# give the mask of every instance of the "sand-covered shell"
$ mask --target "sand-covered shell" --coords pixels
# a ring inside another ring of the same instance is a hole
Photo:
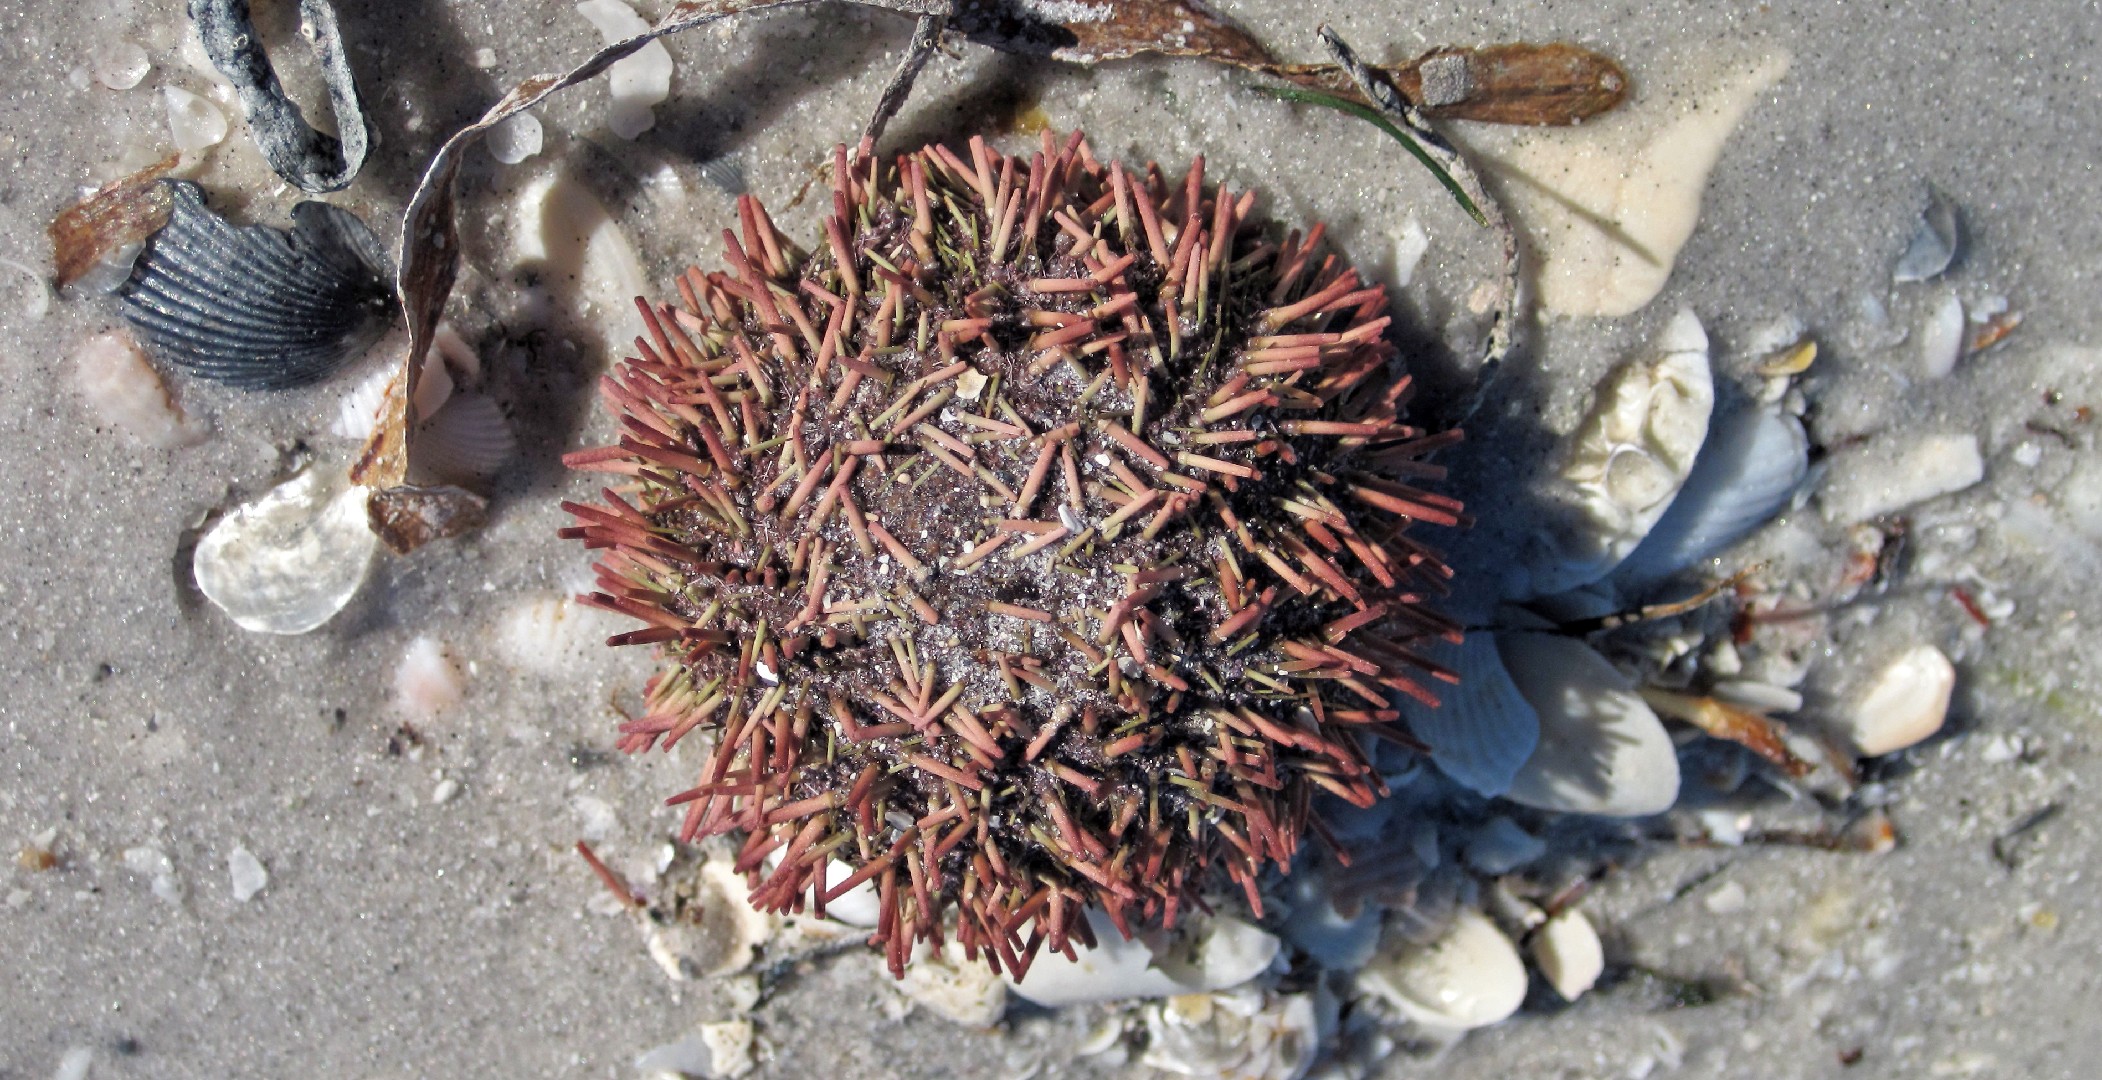
[[[371,231],[349,211],[320,202],[305,201],[292,208],[293,229],[234,225],[208,209],[201,187],[185,181],[168,181],[172,200],[169,222],[149,240],[120,292],[123,313],[152,354],[187,373],[244,389],[281,389],[313,383],[329,375],[373,345],[389,326],[392,298],[387,257]]]
[[[1529,561],[1529,576],[1512,590],[1512,599],[1549,596],[1595,582],[1616,568],[1647,536],[1685,484],[1708,433],[1715,395],[1706,333],[1692,311],[1682,310],[1669,322],[1649,355],[1620,366],[1597,388],[1595,404],[1574,437],[1562,478],[1579,512],[1580,526],[1548,544]]]

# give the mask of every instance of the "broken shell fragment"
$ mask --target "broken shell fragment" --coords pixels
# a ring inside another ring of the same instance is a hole
[[[673,67],[672,56],[661,41],[650,41],[628,56],[613,63],[607,76],[612,108],[608,126],[620,138],[633,140],[654,126],[653,106],[668,98]],[[601,32],[608,46],[649,31],[651,25],[623,0],[583,0],[575,9]]]
[[[1594,927],[1579,908],[1569,907],[1549,918],[1531,938],[1530,951],[1543,976],[1563,999],[1573,1001],[1596,984],[1605,967],[1602,943]]]
[[[1893,279],[1900,283],[1927,281],[1942,274],[1954,260],[1961,244],[1961,225],[1957,206],[1938,191],[1930,189],[1928,203],[1905,250],[1894,267]]]
[[[1554,811],[1623,817],[1647,816],[1665,811],[1676,801],[1681,778],[1675,748],[1660,720],[1625,677],[1603,657],[1579,640],[1540,633],[1509,633],[1498,637],[1499,652],[1516,688],[1540,715],[1539,746],[1517,773],[1505,797],[1522,804]]]
[[[465,484],[486,480],[496,475],[516,449],[516,439],[501,407],[490,397],[473,391],[452,394],[429,420],[419,425],[411,456],[411,481]]]
[[[1498,1022],[1514,1014],[1524,999],[1529,979],[1515,946],[1483,913],[1470,908],[1461,908],[1447,931],[1426,946],[1407,944],[1379,956],[1357,976],[1357,987],[1384,1000],[1412,1021],[1440,1036],[1450,1036]]]
[[[120,293],[123,313],[153,354],[190,374],[244,389],[282,389],[319,381],[371,347],[387,329],[392,308],[388,261],[372,232],[350,212],[319,202],[303,202],[292,208],[293,228],[288,231],[262,226],[237,227],[208,209],[201,188],[185,181],[167,181],[172,206],[168,224],[152,236]]]
[[[1691,311],[1681,310],[1666,327],[1655,348],[1656,358],[1625,363],[1599,386],[1592,411],[1576,433],[1563,475],[1585,520],[1584,527],[1533,560],[1530,585],[1521,598],[1553,595],[1597,581],[1615,568],[1643,541],[1685,484],[1708,433],[1714,395],[1706,332]]]
[[[1318,1056],[1321,1044],[1320,1015],[1314,994],[1277,994],[1246,987],[1230,992],[1176,997],[1148,1007],[1144,1013],[1148,1043],[1140,1064],[1170,1075],[1243,1080],[1296,1080],[1306,1074]]]
[[[998,1022],[1005,1011],[1008,989],[1007,983],[983,963],[966,956],[963,947],[952,937],[939,951],[929,949],[923,944],[916,950],[914,960],[894,985],[906,997],[956,1023],[967,1027],[986,1028]]]
[[[365,490],[342,482],[334,469],[311,468],[254,501],[234,509],[202,536],[193,558],[193,574],[202,593],[246,631],[287,635],[303,634],[321,626],[346,606],[363,581],[377,540],[366,525]]]
[[[208,425],[186,415],[161,378],[127,334],[114,331],[89,337],[75,352],[74,385],[99,419],[148,445],[164,450],[199,444],[209,433]]]
[[[1909,649],[1879,671],[1856,701],[1837,718],[1840,730],[1865,757],[1882,756],[1914,745],[1938,733],[1945,720],[1955,682],[1955,671],[1948,657],[1934,646],[1922,644]]]

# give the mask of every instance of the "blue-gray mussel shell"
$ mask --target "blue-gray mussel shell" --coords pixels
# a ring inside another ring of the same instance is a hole
[[[388,328],[393,310],[389,262],[376,236],[349,211],[312,200],[293,207],[291,231],[257,225],[236,226],[210,211],[197,184],[168,180],[172,197],[170,221],[148,241],[120,295],[124,315],[155,356],[192,375],[244,389],[283,389],[318,382],[371,347]]]

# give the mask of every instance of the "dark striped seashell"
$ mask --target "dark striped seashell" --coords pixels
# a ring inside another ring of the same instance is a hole
[[[236,226],[209,210],[200,187],[185,181],[168,181],[173,199],[170,221],[147,241],[130,278],[119,290],[124,315],[155,356],[192,375],[244,389],[280,389],[316,383],[368,349],[385,333],[393,312],[389,262],[374,234],[350,212],[321,202],[303,201],[292,209],[293,228],[288,231],[259,225]]]

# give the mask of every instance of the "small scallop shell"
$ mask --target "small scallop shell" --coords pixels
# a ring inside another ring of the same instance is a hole
[[[1523,1002],[1529,979],[1515,946],[1484,914],[1470,908],[1461,908],[1447,931],[1426,946],[1406,945],[1378,957],[1356,977],[1359,988],[1381,998],[1411,1020],[1437,1034],[1448,1036],[1499,1022],[1513,1014]]]
[[[319,202],[303,202],[292,208],[293,229],[233,225],[207,209],[201,188],[186,181],[167,181],[172,197],[170,221],[148,241],[120,295],[123,312],[153,354],[188,373],[244,389],[280,389],[318,382],[370,347],[387,329],[392,303],[387,260],[375,236],[350,212]]]
[[[493,399],[473,391],[453,393],[431,419],[418,426],[411,457],[412,482],[469,483],[493,477],[516,450],[516,440],[507,417]]]
[[[1623,817],[1645,816],[1666,811],[1677,799],[1680,777],[1675,747],[1656,715],[1614,666],[1581,641],[1544,633],[1510,633],[1498,636],[1499,649],[1512,681],[1540,716],[1539,745],[1515,776],[1505,797],[1522,804],[1553,811]]]
[[[1769,407],[1740,411],[1715,426],[1676,500],[1614,574],[1617,583],[1637,586],[1663,579],[1719,551],[1764,523],[1793,497],[1808,471],[1808,438],[1799,419],[1785,412]]]
[[[1433,658],[1448,661],[1461,675],[1457,686],[1438,688],[1442,703],[1434,709],[1409,698],[1398,699],[1411,734],[1431,747],[1431,760],[1450,778],[1485,796],[1499,796],[1508,789],[1515,774],[1533,752],[1539,737],[1540,718],[1514,685],[1499,656],[1495,636],[1487,631],[1468,633],[1459,648],[1433,647]]]

